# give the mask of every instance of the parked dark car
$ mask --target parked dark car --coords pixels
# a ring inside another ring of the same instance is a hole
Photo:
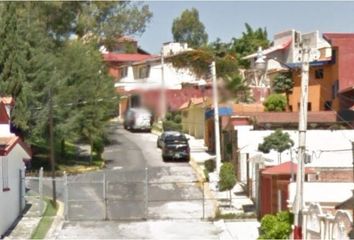
[[[170,159],[179,159],[189,161],[190,157],[190,150],[188,141],[189,139],[182,133],[174,131],[167,131],[162,133],[159,137],[157,141],[157,147],[161,148],[162,152],[162,157],[164,161],[166,161]]]

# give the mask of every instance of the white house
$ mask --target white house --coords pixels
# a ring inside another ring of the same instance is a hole
[[[310,167],[316,172],[316,176],[313,176],[315,181],[330,182],[349,182],[352,178],[353,161],[352,156],[351,143],[354,139],[354,130],[308,130],[306,138],[306,150],[308,163],[304,166]],[[238,160],[238,170],[240,180],[245,183],[247,182],[247,168],[248,170],[248,176],[253,182],[253,189],[257,189],[256,183],[258,176],[258,169],[264,167],[277,165],[281,163],[290,161],[297,162],[298,134],[298,130],[283,130],[288,133],[295,144],[292,149],[284,151],[279,161],[279,155],[275,150],[267,154],[258,151],[258,145],[263,142],[264,138],[274,132],[273,130],[253,130],[253,126],[235,126],[237,136]],[[253,194],[256,195],[255,191]]]
[[[24,172],[25,166],[24,161],[31,159],[31,150],[22,142],[20,138],[10,132],[10,116],[11,106],[13,106],[13,102],[12,98],[0,98],[0,217],[0,236],[2,236],[14,223],[22,211],[25,205],[24,199],[25,187],[23,183]]]
[[[152,57],[145,60],[133,62],[120,67],[121,77],[114,87],[124,88],[125,91],[136,89],[152,89],[161,88],[162,84],[162,72],[161,55],[156,57]],[[176,43],[165,43],[162,49],[162,53],[165,60],[164,67],[164,84],[166,89],[181,89],[183,83],[195,84],[197,85],[203,79],[197,78],[189,69],[177,69],[169,62],[167,60],[180,53],[191,50],[186,44]]]

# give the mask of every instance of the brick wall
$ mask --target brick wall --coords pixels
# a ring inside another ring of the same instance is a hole
[[[316,168],[314,169],[317,174],[317,176],[313,176],[312,175],[311,180],[315,181],[326,182],[353,182],[353,168]]]

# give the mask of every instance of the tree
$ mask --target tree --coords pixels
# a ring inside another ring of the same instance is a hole
[[[265,29],[259,28],[255,30],[247,23],[245,23],[245,25],[246,31],[242,33],[242,37],[240,38],[234,38],[232,41],[232,45],[233,51],[237,53],[237,57],[239,65],[245,68],[249,68],[250,63],[249,60],[247,60],[241,59],[244,57],[257,51],[258,47],[267,48],[269,45],[269,41],[267,37],[267,30]]]
[[[151,16],[147,6],[139,3],[121,2],[106,3],[94,2],[6,2],[0,3],[0,24],[0,95],[10,95],[14,97],[16,103],[11,115],[12,121],[26,141],[44,148],[48,141],[48,93],[50,88],[53,98],[53,110],[55,141],[63,143],[65,139],[72,141],[80,139],[89,143],[98,156],[103,152],[102,141],[105,137],[105,124],[115,110],[115,96],[114,87],[105,67],[97,45],[103,40],[107,41],[112,37],[127,34],[142,33]],[[78,40],[69,40],[71,34],[77,34]],[[92,32],[93,38],[84,37]]]
[[[72,1],[52,2],[36,2],[32,3],[32,8],[38,9],[38,16],[42,21],[46,30],[53,38],[59,42],[65,42],[74,33],[79,39],[88,34],[96,35],[100,40],[104,40],[108,48],[112,43],[114,38],[126,34],[140,34],[144,32],[146,25],[150,20],[152,16],[148,6],[138,2],[124,1],[101,2],[97,1],[82,1],[78,2]]]
[[[230,207],[232,203],[231,192],[232,189],[236,183],[236,179],[234,167],[233,167],[232,163],[227,162],[222,164],[219,175],[219,187],[220,191],[230,190],[229,191],[230,203]]]
[[[291,226],[292,226],[294,219],[293,221],[293,214],[289,212],[283,211],[284,212],[280,212],[275,215],[268,214],[263,217],[261,221],[260,231],[261,231],[260,235],[258,239],[289,239],[289,235],[291,234],[292,230]]]
[[[252,96],[251,98],[250,88],[247,83],[245,79],[244,79],[238,74],[233,74],[233,75],[225,77],[225,86],[229,93],[231,94],[231,98],[232,98],[237,102],[239,102],[248,103],[253,101]]]
[[[278,158],[279,164],[281,161],[281,153],[286,150],[291,148],[294,144],[293,140],[291,139],[289,134],[287,133],[283,133],[281,129],[277,129],[277,130],[268,136],[264,138],[264,139],[263,143],[258,145],[258,150],[264,153],[268,153],[272,150],[274,150],[278,152]]]
[[[183,11],[180,17],[174,19],[172,27],[172,32],[174,41],[179,42],[186,42],[189,46],[193,48],[197,48],[202,46],[206,44],[208,40],[208,35],[205,31],[205,27],[201,21],[200,23],[198,10],[194,8],[190,10],[186,9],[188,10]]]
[[[83,43],[82,41],[72,40],[64,50],[61,57],[61,63],[60,67],[65,74],[65,76],[62,80],[57,98],[57,104],[64,106],[70,104],[70,108],[63,107],[57,112],[58,116],[66,121],[58,123],[57,127],[68,137],[75,140],[82,140],[90,144],[92,150],[96,148],[98,155],[102,152],[101,144],[106,136],[104,130],[107,121],[111,116],[115,108],[116,100],[112,100],[115,95],[114,88],[112,81],[108,76],[100,54],[92,43]],[[91,159],[92,159],[93,152],[91,150]]]
[[[281,112],[285,111],[287,103],[286,98],[284,95],[280,94],[272,94],[267,97],[263,104],[265,108],[265,111],[272,112]]]
[[[294,83],[291,77],[291,73],[281,73],[276,75],[272,82],[272,87],[275,93],[285,93],[286,98],[286,102],[287,110],[291,110],[289,108],[289,95],[290,93],[291,95],[294,84]]]

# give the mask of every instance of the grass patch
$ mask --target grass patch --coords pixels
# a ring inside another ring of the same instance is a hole
[[[45,199],[47,206],[45,211],[39,223],[36,228],[31,237],[31,239],[44,239],[54,220],[54,216],[56,216],[57,210],[57,209],[54,205],[51,200]]]

